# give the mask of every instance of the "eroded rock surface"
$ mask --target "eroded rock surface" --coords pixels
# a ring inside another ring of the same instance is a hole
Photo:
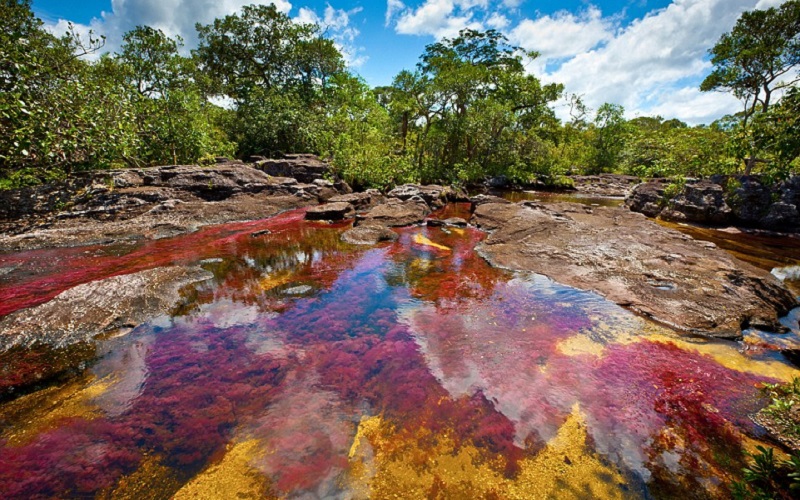
[[[99,335],[133,327],[157,315],[168,312],[180,302],[180,290],[187,285],[213,278],[211,273],[198,267],[183,267],[173,266],[147,270],[136,273],[118,276],[79,285],[63,292],[44,304],[12,313],[0,319],[0,352],[19,346],[42,344],[61,349],[74,344],[90,342]]]
[[[361,225],[350,229],[342,233],[341,239],[347,243],[361,245],[374,245],[380,242],[387,241],[394,241],[398,239],[399,235],[387,227],[375,225]]]
[[[775,184],[768,183],[766,178],[758,176],[737,175],[733,176],[718,175],[706,180],[690,180],[674,194],[669,194],[666,189],[671,184],[668,180],[660,179],[640,184],[633,189],[626,200],[626,204],[631,210],[642,213],[650,217],[659,217],[664,220],[721,226],[730,224],[787,233],[800,231],[800,176],[794,176]]]
[[[337,195],[349,192],[349,187],[339,187],[327,180],[317,179],[310,183],[300,183],[297,179],[271,176],[250,166],[238,163],[230,163],[210,167],[188,166],[172,166],[132,169],[93,173],[91,178],[73,180],[54,186],[0,193],[0,206],[4,203],[17,207],[0,210],[0,250],[12,251],[48,247],[104,243],[145,238],[162,238],[193,231],[204,225],[265,218],[284,210],[317,204]]]
[[[418,198],[410,198],[409,200],[403,201],[396,199],[392,199],[384,204],[378,205],[362,215],[357,215],[355,225],[375,225],[391,227],[397,227],[410,225],[422,222],[431,211],[430,207],[422,200]]]
[[[308,220],[314,220],[337,221],[348,218],[354,215],[355,211],[353,207],[350,203],[342,202],[332,202],[310,208],[306,211],[305,218]]]
[[[537,272],[568,285],[597,292],[614,302],[663,323],[685,331],[725,338],[739,338],[744,327],[781,330],[778,319],[796,305],[796,300],[780,282],[768,273],[738,260],[711,244],[697,241],[681,233],[650,222],[643,215],[618,208],[594,208],[572,203],[543,204],[525,202],[518,204],[484,204],[477,207],[471,222],[493,232],[479,247],[479,251],[493,264],[504,268]]]
[[[448,202],[461,202],[470,201],[467,193],[462,189],[448,186],[432,185],[427,185],[423,186],[414,184],[407,184],[398,186],[387,193],[387,197],[394,198],[404,201],[411,200],[422,200],[433,210],[441,208]]]

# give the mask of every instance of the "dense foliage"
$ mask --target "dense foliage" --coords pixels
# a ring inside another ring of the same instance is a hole
[[[211,161],[215,155],[242,157],[309,151],[326,156],[345,179],[359,186],[387,187],[403,181],[469,183],[500,175],[520,184],[535,180],[559,183],[565,174],[615,172],[637,175],[689,177],[752,170],[783,177],[797,170],[800,147],[800,93],[797,89],[797,67],[800,62],[800,0],[791,0],[776,8],[745,13],[731,32],[723,36],[710,52],[714,69],[701,89],[729,91],[743,100],[744,111],[705,127],[657,117],[625,118],[622,106],[608,103],[591,112],[577,95],[566,95],[560,84],[544,84],[524,68],[537,55],[513,46],[500,32],[464,30],[455,37],[427,45],[415,69],[400,72],[389,86],[371,89],[363,80],[349,72],[336,46],[316,25],[297,23],[271,5],[245,6],[240,12],[197,27],[199,45],[189,56],[181,42],[152,27],[140,26],[126,34],[118,52],[88,59],[104,47],[102,36],[83,40],[71,32],[59,37],[49,33],[31,11],[30,0],[0,0],[0,163],[0,188],[42,183],[76,170]],[[553,110],[557,101],[568,102],[570,118],[561,121]]]

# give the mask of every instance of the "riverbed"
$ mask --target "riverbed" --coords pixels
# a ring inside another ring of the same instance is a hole
[[[750,417],[766,404],[759,387],[800,375],[780,353],[757,342],[736,342],[690,337],[651,322],[592,293],[564,286],[537,274],[509,272],[489,266],[473,249],[487,235],[474,228],[416,226],[398,229],[399,241],[366,247],[342,243],[340,236],[350,225],[304,221],[301,209],[264,220],[207,227],[188,235],[117,246],[78,247],[0,255],[2,315],[41,304],[81,284],[166,266],[199,267],[209,277],[184,287],[170,312],[110,333],[97,343],[59,348],[19,347],[3,358],[5,386],[0,411],[0,490],[9,498],[51,497],[184,498],[230,497],[234,491],[245,498],[385,498],[390,497],[603,498],[728,497],[750,451],[768,440]],[[433,215],[442,219],[466,213],[466,205],[453,205]]]

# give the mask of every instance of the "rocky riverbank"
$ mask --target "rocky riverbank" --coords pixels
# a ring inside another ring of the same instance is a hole
[[[173,166],[103,172],[68,183],[61,194],[52,187],[31,191],[4,193],[0,245],[3,251],[155,239],[191,232],[205,225],[264,218],[293,207],[314,206],[306,212],[306,219],[324,221],[354,220],[353,227],[342,235],[344,242],[370,244],[396,239],[390,228],[421,223],[434,211],[448,203],[469,201],[465,191],[441,186],[402,185],[385,194],[374,190],[354,194],[345,183],[325,180],[324,164],[311,157],[300,156],[279,160],[260,160],[253,165],[230,162],[211,167]],[[500,198],[484,195],[473,198],[473,224],[492,233],[479,249],[494,266],[537,272],[577,288],[595,291],[614,302],[680,330],[725,338],[739,338],[746,327],[780,331],[779,318],[797,304],[794,298],[776,278],[737,259],[712,245],[658,225],[626,209],[593,207],[569,203],[508,202]],[[597,186],[584,192],[620,194],[632,185],[631,179],[599,175],[584,184]],[[652,183],[634,189],[628,204],[650,215],[647,193],[660,193]],[[686,186],[686,200],[707,187],[702,182]],[[295,175],[299,178],[273,176],[266,172]],[[125,310],[114,318],[127,318]]]
[[[10,251],[163,238],[194,231],[205,225],[264,218],[288,209],[318,204],[334,196],[352,192],[347,184],[320,179],[305,183],[291,177],[272,176],[251,165],[231,162],[210,167],[188,166],[169,166],[99,172],[71,179],[65,183],[0,193],[0,251]],[[305,172],[309,160],[301,157],[295,164]],[[291,160],[283,160],[283,169],[291,174]]]
[[[739,175],[735,176],[714,176],[707,180],[688,180],[684,183],[661,179],[643,183],[635,187],[626,200],[626,205],[633,211],[668,221],[695,223],[716,226],[726,226],[731,225],[789,233],[800,232],[800,176],[795,176],[778,183],[770,183],[764,177]]]

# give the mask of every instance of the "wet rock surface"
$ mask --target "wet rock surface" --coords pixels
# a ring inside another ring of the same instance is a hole
[[[310,208],[306,211],[305,218],[308,220],[316,220],[339,221],[350,217],[354,215],[355,211],[353,207],[350,203],[342,202],[332,202]]]
[[[157,315],[167,313],[180,302],[180,289],[190,284],[211,279],[214,275],[198,267],[181,267],[173,266],[153,269],[82,284],[65,291],[46,303],[12,313],[0,319],[0,352],[19,346],[42,344],[61,349],[74,344],[90,342],[100,335],[131,328]]]
[[[648,221],[643,215],[617,208],[591,207],[570,203],[543,204],[526,202],[518,204],[485,204],[477,207],[471,222],[493,233],[479,246],[479,251],[494,265],[515,270],[533,271],[574,287],[597,292],[610,300],[652,319],[684,331],[723,338],[740,338],[744,329],[750,327],[778,331],[783,330],[777,319],[798,304],[792,294],[772,275],[734,258],[711,243],[697,241],[683,234]]]
[[[376,206],[364,214],[357,215],[355,224],[356,226],[363,225],[395,227],[406,226],[422,222],[427,215],[431,213],[430,207],[421,199],[416,196],[405,201],[397,199],[391,199],[387,203]]]
[[[387,227],[376,225],[361,225],[350,229],[342,233],[341,240],[347,243],[359,245],[374,245],[381,242],[388,241],[396,241],[399,235]]]

